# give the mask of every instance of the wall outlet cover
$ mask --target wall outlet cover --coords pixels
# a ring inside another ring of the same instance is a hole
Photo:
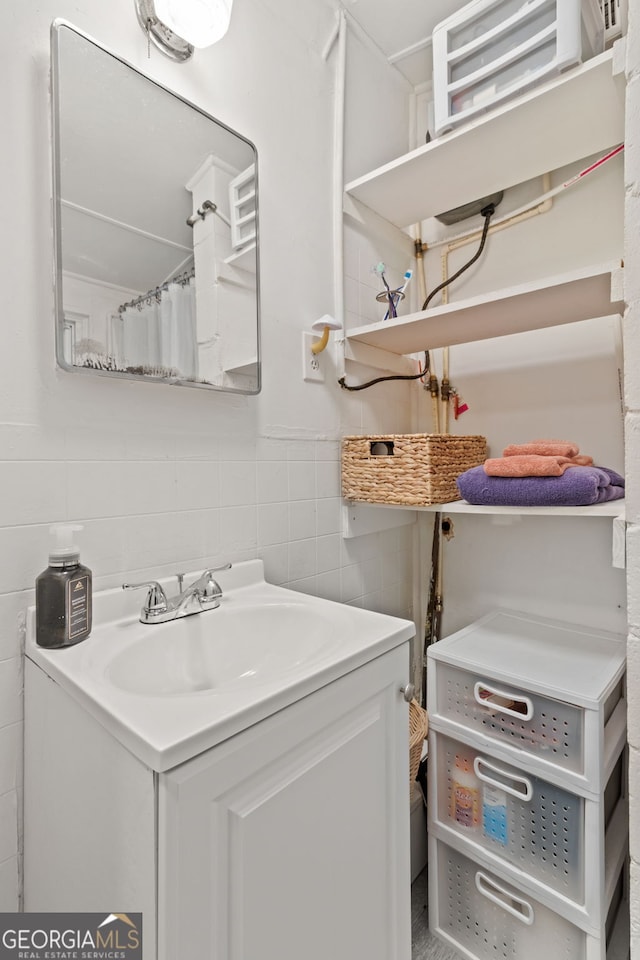
[[[322,354],[314,355],[311,350],[312,344],[321,338],[310,332],[303,332],[302,342],[303,358],[303,380],[307,381],[324,382],[325,379],[322,367]]]

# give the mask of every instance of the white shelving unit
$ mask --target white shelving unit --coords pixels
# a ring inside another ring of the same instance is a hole
[[[512,956],[533,957],[540,949],[555,957],[606,960],[606,935],[622,903],[628,832],[625,762],[626,719],[624,638],[562,622],[526,616],[512,611],[495,611],[429,648],[428,705],[430,716],[430,761],[438,775],[429,779],[430,925],[448,942],[480,960],[502,954],[504,940],[511,942]],[[456,782],[459,756],[474,771],[465,796]],[[463,801],[475,795],[475,818],[471,820]],[[555,667],[550,676],[546,665],[551,659]],[[455,909],[466,898],[466,910]]]
[[[614,146],[624,141],[624,38],[602,54],[481,117],[349,183],[345,192],[401,228],[442,211],[523,181]],[[623,270],[619,261],[592,265],[388,320],[352,328],[345,336],[345,358],[392,370],[409,361],[407,356],[431,349],[619,314],[623,311]],[[399,506],[349,502],[343,508],[343,534],[346,539],[415,520],[416,511],[512,516],[545,515],[576,517],[609,517],[624,524],[623,500],[589,507],[508,507],[474,506],[461,501],[434,506]],[[464,169],[464,178],[451,178],[451,169]],[[406,519],[394,521],[394,511],[407,511]],[[511,136],[515,126],[519,137]]]
[[[609,518],[625,516],[625,504],[623,499],[587,506],[533,506],[529,507],[513,506],[473,505],[463,500],[452,501],[447,503],[426,505],[375,504],[368,502],[349,501],[347,508],[354,512],[362,508],[385,511],[402,510],[433,513],[440,512],[451,514],[483,514],[501,516],[563,516],[580,518],[591,517],[602,517]]]
[[[461,127],[345,185],[344,212],[353,212],[356,200],[400,229],[610,149],[624,142],[624,38],[606,52]],[[516,916],[515,928],[527,931],[528,915],[518,916],[523,895],[540,895],[538,934],[523,939],[521,956],[556,955],[559,941],[567,958],[580,957],[584,960],[617,960],[628,955],[628,911],[622,903],[607,951],[605,944],[606,915],[614,897],[624,901],[624,865],[627,853],[628,812],[622,796],[610,823],[605,821],[606,777],[577,790],[591,819],[584,902],[572,903],[508,864],[434,819],[437,786],[430,782],[430,906],[433,926],[469,957],[495,955],[477,939],[477,923],[469,923],[469,943],[444,929],[439,908],[449,889],[452,916],[487,925],[484,943],[492,943],[493,921],[484,916],[497,903],[499,916],[495,931],[503,931],[504,910]],[[597,264],[386,321],[352,328],[345,337],[345,360],[366,356],[370,363],[386,370],[425,350],[619,314],[623,308],[623,276],[620,262]],[[507,507],[477,506],[461,501],[430,506],[399,506],[344,501],[343,536],[353,537],[416,521],[420,512],[485,515],[505,524],[526,517],[608,518],[613,520],[613,565],[624,566],[625,534],[624,500],[587,507]],[[485,737],[464,740],[464,725],[439,723],[433,685],[429,696],[433,738],[448,735],[493,754]],[[494,869],[494,892],[474,907],[476,888],[470,880],[468,896],[459,889],[474,873],[473,863]],[[438,865],[453,837],[456,841],[454,855],[466,854],[471,863]],[[604,771],[603,713],[597,733],[589,740]],[[619,729],[612,758],[622,764],[625,730]],[[495,948],[502,956],[502,932],[497,932]],[[535,769],[535,762],[524,757],[523,770]],[[459,901],[451,900],[452,876]],[[462,171],[465,175],[453,178],[450,171]],[[576,648],[576,665],[584,652]],[[432,663],[429,684],[435,685]],[[466,701],[454,691],[456,702]],[[604,692],[596,698],[602,707]]]
[[[617,314],[623,310],[623,270],[618,262],[596,265],[447,304],[386,321],[357,327],[347,333],[349,342],[361,342],[394,354],[405,355],[436,348]]]
[[[456,131],[445,135],[347,184],[346,193],[400,228],[481,197],[489,195],[619,144],[624,140],[624,80],[620,40],[613,48],[553,80],[473,121]],[[451,170],[464,170],[464,178],[451,177]],[[513,124],[517,121],[518,137],[513,136]]]

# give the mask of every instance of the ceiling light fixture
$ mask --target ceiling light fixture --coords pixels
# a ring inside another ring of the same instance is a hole
[[[151,42],[166,55],[177,61],[185,61],[191,57],[195,48],[203,48],[214,44],[224,36],[229,26],[233,0],[135,0],[136,11],[140,24]]]

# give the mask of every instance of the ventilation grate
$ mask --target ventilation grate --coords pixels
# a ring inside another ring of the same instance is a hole
[[[609,45],[613,40],[622,35],[625,31],[627,8],[627,0],[599,0],[604,22],[605,45]]]

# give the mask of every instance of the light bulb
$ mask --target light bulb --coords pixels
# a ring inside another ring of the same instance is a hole
[[[157,17],[178,36],[197,48],[204,48],[217,42],[225,35],[229,26],[233,0],[155,0],[155,9]]]

